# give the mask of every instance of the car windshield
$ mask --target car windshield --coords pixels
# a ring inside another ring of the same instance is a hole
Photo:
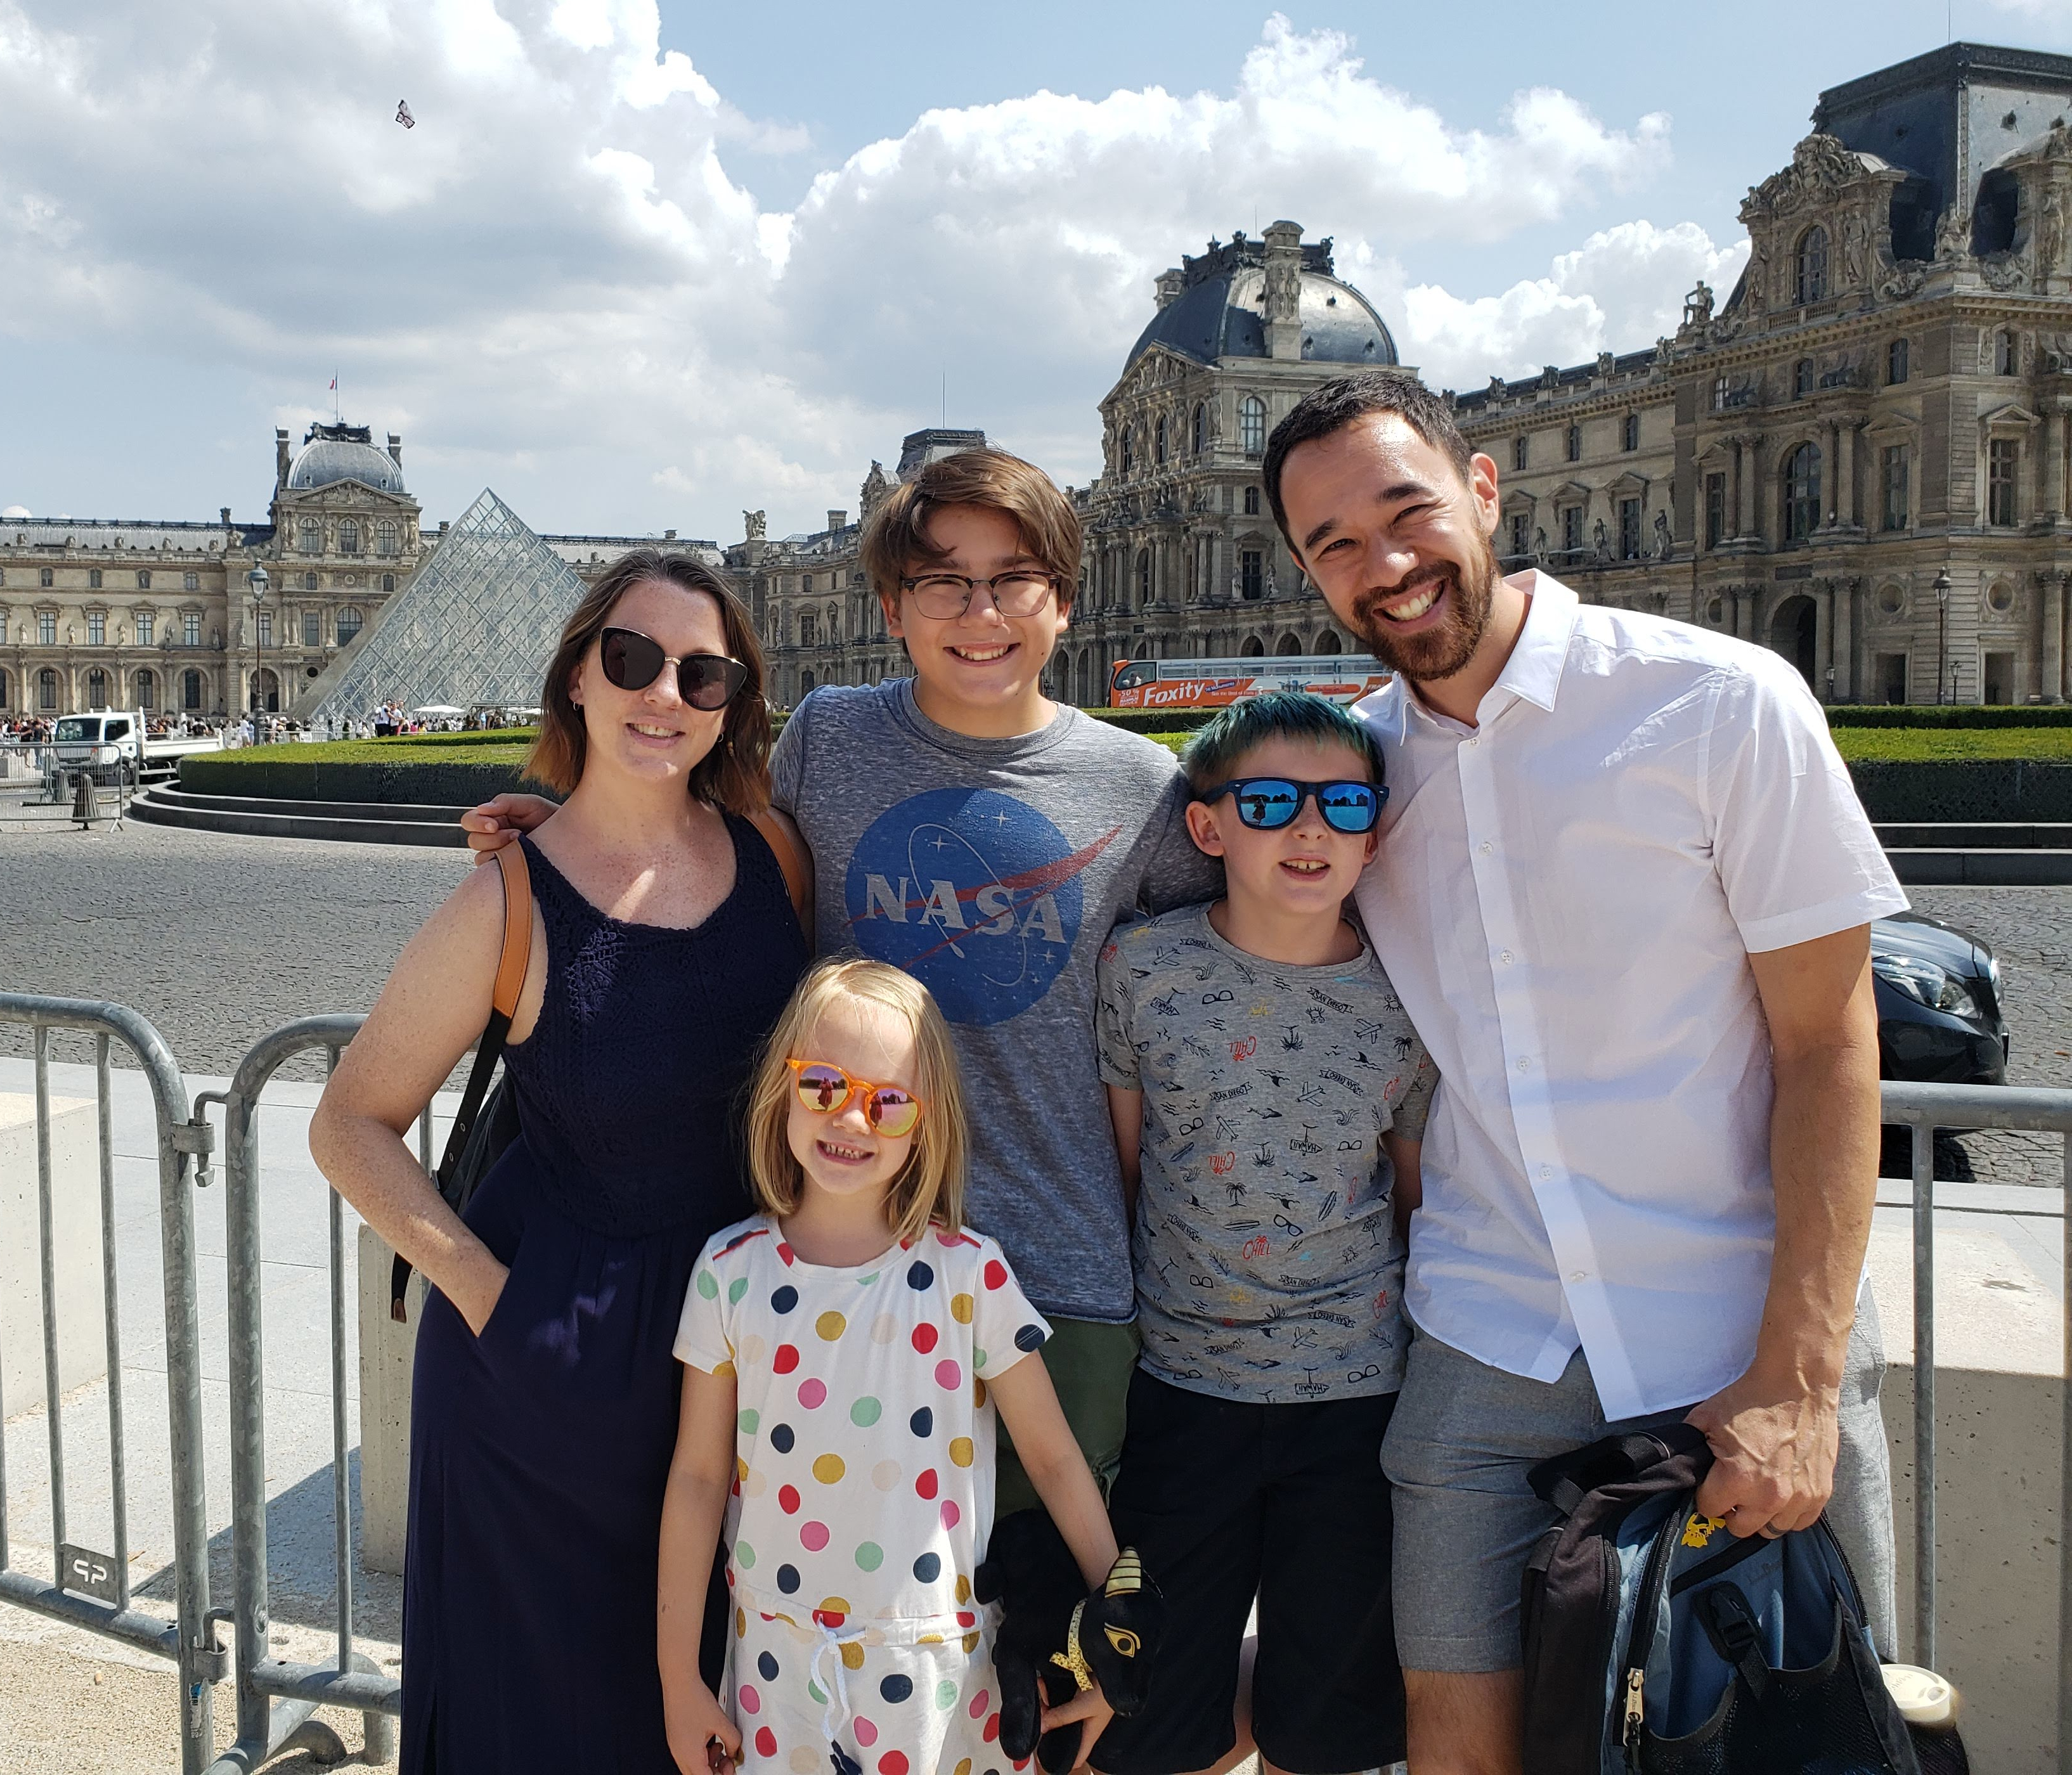
[[[100,737],[101,724],[98,720],[72,717],[60,720],[57,724],[55,738],[57,742],[97,741]]]

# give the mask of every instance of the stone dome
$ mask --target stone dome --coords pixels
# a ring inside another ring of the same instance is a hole
[[[1207,365],[1223,357],[1268,357],[1265,323],[1265,280],[1261,244],[1239,236],[1226,246],[1211,241],[1209,252],[1161,279],[1161,306],[1133,346],[1128,361],[1133,363],[1153,344],[1163,345]],[[1396,365],[1399,360],[1392,335],[1362,293],[1336,277],[1327,241],[1303,245],[1300,286],[1301,358],[1305,361],[1370,366]]]
[[[322,427],[306,442],[290,467],[286,484],[290,491],[310,491],[348,480],[358,482],[377,491],[401,495],[407,493],[400,465],[366,438],[335,435],[347,428]]]

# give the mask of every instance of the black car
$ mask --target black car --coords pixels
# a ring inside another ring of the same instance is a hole
[[[2005,1083],[2009,1039],[2002,1008],[2000,971],[1990,947],[1964,931],[1910,911],[1873,923],[1871,943],[1882,1079],[1908,1082],[1992,1085]],[[1911,1174],[1910,1135],[1906,1128],[1888,1126],[1882,1143],[1880,1173],[1889,1177]],[[1938,1177],[1969,1179],[1969,1158],[1951,1134],[1938,1131],[1934,1167]]]

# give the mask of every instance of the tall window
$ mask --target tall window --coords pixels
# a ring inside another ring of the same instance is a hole
[[[88,645],[101,646],[106,644],[106,618],[105,613],[97,611],[88,613],[87,618]]]
[[[157,706],[157,689],[154,674],[148,668],[138,671],[135,679],[136,701],[140,708],[154,710]]]
[[[1886,372],[1888,385],[1896,385],[1906,383],[1910,378],[1910,346],[1906,338],[1893,339],[1888,347]]]
[[[1790,452],[1785,463],[1783,479],[1785,541],[1802,542],[1810,536],[1819,521],[1820,484],[1820,453],[1815,445],[1803,442]]]
[[[800,645],[810,647],[817,645],[817,613],[811,610],[802,610],[799,616]]]
[[[149,590],[151,585],[151,575],[149,570],[138,570],[135,577],[138,589]]]
[[[2016,376],[2019,372],[2019,351],[2016,335],[2012,331],[2003,331],[1997,337],[1996,352],[1996,372],[2004,376]]]
[[[339,548],[341,553],[347,555],[357,555],[360,551],[360,532],[358,522],[352,518],[340,520],[338,530]]]
[[[94,590],[99,590],[103,588],[103,573],[101,569],[95,568],[88,570],[88,588]]]
[[[44,710],[56,710],[58,701],[58,674],[53,670],[46,668],[38,674],[39,707]]]
[[[1525,434],[1519,434],[1513,439],[1511,455],[1513,471],[1523,471],[1527,468],[1528,461],[1528,437]]]
[[[56,644],[56,617],[55,612],[40,611],[37,614],[38,638],[39,644],[48,647]]]
[[[1906,445],[1885,446],[1881,452],[1882,509],[1881,528],[1886,531],[1905,531],[1910,524],[1910,449]]]
[[[202,705],[202,675],[198,670],[188,669],[182,674],[182,707],[187,710],[199,710]]]
[[[183,589],[187,591],[195,591],[199,590],[199,573],[195,571],[187,571],[183,573]]]
[[[302,581],[302,587],[306,591],[314,592],[319,589],[319,581],[318,573],[314,571],[309,571],[303,573]]]
[[[39,569],[39,585],[44,589],[52,587],[54,581],[53,569],[48,567],[44,567]]]
[[[1571,424],[1568,428],[1566,436],[1566,456],[1568,462],[1574,462],[1581,460],[1582,451],[1582,429],[1580,424]]]
[[[273,613],[269,610],[261,610],[257,614],[258,645],[263,647],[273,645]]]
[[[306,554],[319,554],[322,551],[322,529],[319,521],[312,518],[305,518],[300,520],[298,532],[300,551]]]
[[[1639,559],[1641,550],[1642,502],[1635,497],[1621,499],[1618,505],[1618,542],[1619,558],[1624,561]]]
[[[5,709],[9,706],[10,696],[9,676],[4,669],[0,669],[0,709]]]
[[[1149,606],[1153,600],[1151,552],[1146,548],[1139,552],[1137,564],[1137,590],[1140,606]]]
[[[1640,420],[1638,413],[1629,413],[1624,417],[1622,425],[1622,447],[1626,451],[1631,452],[1638,450],[1640,440]]]
[[[1191,429],[1191,446],[1193,454],[1198,455],[1207,450],[1208,441],[1208,411],[1206,403],[1198,403],[1193,410]]]
[[[308,608],[302,613],[302,644],[306,647],[321,647],[323,639],[321,610]]]
[[[383,519],[376,526],[376,552],[380,556],[394,556],[399,552],[399,528],[393,520]]]
[[[1260,512],[1260,489],[1256,486],[1248,486],[1244,491],[1242,503],[1243,513],[1247,516],[1258,516]]]
[[[1125,426],[1120,433],[1119,443],[1120,473],[1126,477],[1133,471],[1134,460],[1133,433],[1130,428]]]
[[[2016,484],[2020,457],[2020,445],[2013,440],[1995,439],[1989,442],[1988,466],[1988,523],[1996,526],[2012,526],[2018,522]]]
[[[1718,548],[1728,535],[1727,508],[1727,477],[1724,471],[1708,473],[1705,478],[1705,528],[1706,545],[1708,549]]]
[[[109,682],[106,672],[96,667],[88,673],[87,689],[89,708],[105,709],[109,704]]]
[[[1162,413],[1156,420],[1154,438],[1154,458],[1157,463],[1162,465],[1167,460],[1168,448],[1167,419]]]
[[[199,613],[186,612],[182,614],[182,645],[189,647],[199,647],[201,643],[201,618]]]
[[[1530,518],[1528,513],[1519,512],[1512,514],[1509,520],[1510,532],[1510,554],[1515,558],[1527,557],[1530,553]]]
[[[1713,383],[1712,404],[1714,411],[1724,410],[1727,407],[1729,392],[1729,379],[1723,374],[1716,377]]]
[[[1799,360],[1794,365],[1793,375],[1793,394],[1794,398],[1806,398],[1814,392],[1815,380],[1814,364],[1810,358]]]
[[[1256,396],[1248,396],[1240,404],[1239,414],[1241,449],[1246,456],[1254,458],[1264,455],[1266,440],[1266,409],[1264,402]]]
[[[1824,228],[1815,225],[1800,237],[1796,255],[1795,298],[1799,306],[1821,302],[1828,294],[1828,236]]]
[[[1264,597],[1264,553],[1254,548],[1241,550],[1240,557],[1241,597],[1247,600],[1256,600]]]
[[[1572,555],[1583,549],[1585,507],[1581,505],[1572,505],[1562,509],[1561,518],[1562,549]]]
[[[362,627],[362,614],[356,607],[347,606],[339,611],[336,620],[338,646],[343,647],[354,639]]]
[[[154,643],[155,622],[154,613],[149,610],[138,612],[136,618],[138,645],[148,647]]]
[[[394,573],[385,573],[381,576],[380,589],[384,594],[393,594],[397,587]]]

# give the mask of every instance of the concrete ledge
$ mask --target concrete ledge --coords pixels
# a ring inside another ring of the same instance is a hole
[[[2072,848],[2072,823],[2027,822],[1918,822],[1878,824],[1873,828],[1881,843],[1888,849],[1970,850],[2061,849]]]
[[[466,809],[466,805],[314,801],[195,793],[174,786],[154,790],[153,799],[159,806],[209,811],[278,813],[304,816],[315,811],[334,817],[436,824],[454,824]]]
[[[1888,848],[1886,854],[1900,881],[1906,885],[1998,886],[2059,885],[2072,884],[2072,849],[1930,849]]]
[[[130,804],[129,815],[143,823],[243,835],[448,848],[464,847],[467,836],[457,824],[458,808],[443,823],[426,820],[422,804],[357,804],[374,810],[373,818],[340,811],[356,805],[319,800],[294,802],[275,798],[191,797],[179,801],[154,788],[139,795]],[[193,805],[197,799],[212,804]]]
[[[54,1267],[60,1393],[68,1391],[107,1373],[107,1346],[104,1314],[97,1114],[92,1101],[53,1095],[49,1099]],[[44,1355],[35,1102],[33,1094],[0,1092],[0,1396],[10,1415],[44,1404],[47,1398]]]

